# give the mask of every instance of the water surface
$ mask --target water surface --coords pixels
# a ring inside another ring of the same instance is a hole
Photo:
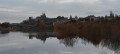
[[[104,40],[100,42],[100,43],[96,45],[94,44],[90,41],[84,40],[86,39],[78,38],[79,37],[75,38],[59,38],[52,36],[54,37],[39,37],[33,36],[34,37],[29,36],[31,35],[30,33],[18,32],[9,32],[11,33],[4,34],[0,34],[0,54],[115,54],[119,53],[120,49],[119,50],[119,40],[118,43],[115,43],[114,44],[117,46],[112,45],[113,43],[111,44],[108,40],[108,43],[107,41],[105,42]],[[118,44],[118,46],[116,45],[117,44]],[[32,34],[34,34],[33,32]]]

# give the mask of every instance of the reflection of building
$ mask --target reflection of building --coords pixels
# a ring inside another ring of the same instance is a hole
[[[43,41],[44,43],[48,37],[37,35],[29,35],[29,39],[33,39],[33,37],[36,37],[36,39],[39,39]]]
[[[44,42],[45,42],[47,38],[52,37],[56,37],[53,33],[49,33],[39,34],[40,33],[35,34],[29,33],[29,39],[33,39],[31,38],[36,37],[36,39],[40,39],[41,40]]]
[[[37,39],[39,39],[45,43],[45,40],[46,42],[47,38],[51,38],[52,37],[56,38],[60,40],[60,43],[62,43],[67,47],[73,47],[77,42],[78,44],[78,39],[75,37],[68,37],[70,36],[66,37],[60,36],[60,37],[55,34],[56,33],[50,32],[51,33],[48,32],[46,33],[29,33],[29,39],[33,39],[35,37]]]

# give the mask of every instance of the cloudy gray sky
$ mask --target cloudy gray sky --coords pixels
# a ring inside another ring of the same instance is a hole
[[[0,0],[0,22],[5,22],[5,21],[14,23],[16,22],[20,22],[26,19],[28,19],[29,16],[33,16],[34,17],[38,16],[42,14],[42,12],[45,12],[48,18],[49,17],[56,17],[60,15],[61,16],[65,16],[67,17],[71,15],[74,16],[84,17],[88,15],[93,15],[93,14],[97,16],[100,15],[100,16],[104,16],[105,14],[109,14],[109,10],[110,12],[111,10],[116,13],[119,14],[120,14],[120,6],[119,8],[120,2],[119,4],[120,0]]]

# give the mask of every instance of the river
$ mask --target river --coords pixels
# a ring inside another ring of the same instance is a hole
[[[59,38],[52,36],[54,37],[30,37],[30,33],[20,32],[9,32],[11,33],[1,34],[0,35],[0,54],[119,54],[120,48],[119,49],[119,44],[120,42],[114,44],[118,44],[115,46],[109,43],[108,46],[106,42],[102,41],[98,44],[96,45],[94,44],[90,41],[88,41],[84,39],[76,37],[77,38]]]

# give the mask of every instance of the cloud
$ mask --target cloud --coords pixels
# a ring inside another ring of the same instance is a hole
[[[23,7],[19,7],[13,8],[9,7],[5,8],[7,7],[1,7],[0,10],[0,23],[3,22],[10,22],[14,23],[17,22],[17,23],[21,22],[26,19],[28,19],[28,17],[32,16],[36,16],[40,14],[38,13],[32,9],[31,8]]]
[[[61,0],[57,2],[64,3],[79,3],[86,4],[90,4],[95,3],[93,4],[98,3],[101,1],[99,0]]]
[[[28,0],[26,1],[35,2],[39,4],[44,3],[49,3],[47,4],[52,3],[57,3],[62,4],[65,3],[63,4],[67,3],[65,4],[70,3],[75,3],[86,4],[90,4],[88,5],[93,4],[100,3],[102,1],[98,0]]]
[[[107,13],[112,10],[113,11],[117,11],[118,14],[120,10],[118,9],[120,9],[119,4],[120,6],[119,0],[18,0],[20,1],[16,0],[1,0],[0,3],[0,14],[3,14],[1,15],[0,16],[1,17],[5,17],[9,19],[10,17],[9,17],[11,15],[11,17],[11,18],[15,18],[16,17],[12,17],[13,16],[21,17],[25,19],[28,19],[29,16],[37,16],[41,15],[42,12],[46,12],[47,17],[57,17],[58,15],[65,16],[69,17],[69,15],[77,16],[82,17],[82,16],[84,17],[91,14],[98,15],[103,15],[103,16]],[[7,15],[8,15],[10,15],[8,16]]]
[[[11,12],[19,12],[21,11],[13,9],[5,8],[0,8],[0,11]]]
[[[49,1],[50,0],[25,0],[31,2],[41,3],[45,3]]]
[[[119,0],[108,0],[106,1],[113,2],[117,2]]]
[[[55,2],[62,3],[71,3],[75,1],[73,0],[60,0]]]

